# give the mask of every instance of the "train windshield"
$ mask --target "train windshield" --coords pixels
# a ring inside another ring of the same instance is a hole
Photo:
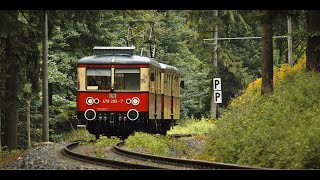
[[[111,87],[111,69],[108,69],[88,68],[86,73],[87,75],[87,89],[90,90],[109,90]]]
[[[140,69],[115,69],[115,86],[117,90],[140,90]]]

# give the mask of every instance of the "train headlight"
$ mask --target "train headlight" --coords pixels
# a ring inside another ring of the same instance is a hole
[[[94,99],[91,97],[87,97],[86,100],[86,104],[88,105],[92,105],[94,103]]]
[[[94,100],[95,104],[99,104],[99,99],[97,98],[95,99]]]
[[[134,109],[130,109],[127,114],[128,119],[132,121],[138,120],[136,119],[140,116],[139,115],[138,111]]]
[[[92,109],[87,109],[84,114],[85,118],[90,121],[95,119],[96,115],[96,112]]]
[[[136,106],[139,105],[140,101],[138,97],[134,97],[133,99],[132,97],[132,104]]]

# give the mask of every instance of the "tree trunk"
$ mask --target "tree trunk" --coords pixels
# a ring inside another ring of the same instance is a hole
[[[17,75],[18,74],[17,69],[18,69],[17,60],[14,56],[13,41],[12,43],[13,39],[10,35],[7,37],[6,48],[6,59],[9,64],[8,70],[7,73],[9,77],[7,80],[7,87],[8,93],[7,97],[8,99],[7,104],[8,102],[7,115],[7,141],[9,149],[15,149],[17,146],[17,135],[18,113],[18,98],[17,89],[18,83],[17,85],[18,80]]]
[[[272,20],[272,15],[270,10],[263,10],[262,12],[263,18],[262,39],[262,67],[261,65],[262,71],[262,81],[261,94],[264,95],[262,94],[272,93],[273,91],[273,46],[272,39],[273,41]]]
[[[47,13],[45,10],[44,15],[44,20],[43,39],[43,64],[42,73],[43,81],[42,85],[43,89],[42,88],[43,92],[42,96],[43,100],[42,106],[43,104],[43,118],[42,137],[42,141],[45,142],[49,142],[49,116],[48,97],[48,22]]]
[[[30,130],[30,106],[31,100],[29,100],[31,99],[27,100],[27,132],[28,144],[28,148],[31,148],[31,137],[30,133],[31,135]]]
[[[307,56],[306,65],[307,71],[315,71],[320,72],[320,20],[319,22],[320,16],[320,10],[308,10],[307,13],[307,26],[308,36],[307,43],[307,47],[306,58]]]
[[[0,110],[0,153],[2,150],[2,140],[1,142],[2,138],[1,140],[2,136],[2,132],[1,129],[2,131],[1,120],[2,120],[1,117],[1,107]]]

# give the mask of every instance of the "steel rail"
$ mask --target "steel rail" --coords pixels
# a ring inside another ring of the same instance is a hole
[[[120,148],[124,145],[125,141],[124,143],[123,141],[116,144],[116,145],[112,147],[111,151],[120,155],[143,160],[150,160],[157,163],[160,163],[172,165],[192,168],[199,169],[247,169],[266,170],[270,170],[272,169],[258,167],[246,166],[234,164],[223,163],[207,161],[199,160],[183,159],[170,157],[154,155],[141,153],[133,151],[127,150]],[[176,135],[170,135],[175,138],[186,137],[190,137],[194,135],[188,134],[178,135],[174,134]]]
[[[109,167],[121,169],[164,169],[164,168],[146,165],[130,163],[112,160],[88,156],[76,153],[72,151],[70,151],[78,146],[79,146],[79,142],[75,142],[70,144],[61,150],[61,153],[66,156],[73,159],[80,161],[97,165],[107,166]]]

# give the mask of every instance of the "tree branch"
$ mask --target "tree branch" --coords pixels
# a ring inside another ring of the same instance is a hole
[[[23,11],[21,11],[21,13],[25,19],[26,19],[29,24],[30,24],[30,20],[26,17]]]

